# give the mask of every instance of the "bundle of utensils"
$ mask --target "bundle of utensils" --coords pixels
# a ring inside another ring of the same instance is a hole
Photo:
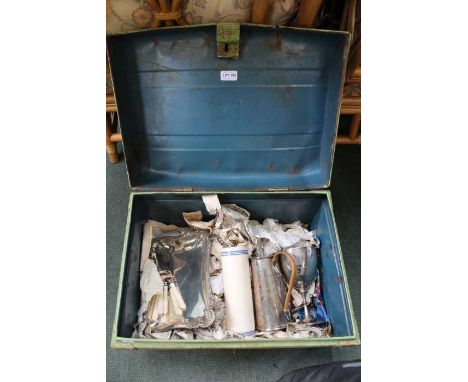
[[[158,324],[167,324],[183,316],[186,309],[186,305],[178,287],[173,271],[173,263],[171,253],[174,249],[167,245],[162,241],[155,241],[152,245],[150,259],[154,261],[159,271],[159,275],[161,279],[162,288],[161,289],[162,293],[154,294],[148,305],[146,316],[149,321],[158,322]]]

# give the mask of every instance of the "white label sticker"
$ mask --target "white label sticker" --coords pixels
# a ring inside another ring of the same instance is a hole
[[[237,81],[238,76],[236,70],[228,70],[224,71],[221,71],[220,73],[220,77],[221,81]]]

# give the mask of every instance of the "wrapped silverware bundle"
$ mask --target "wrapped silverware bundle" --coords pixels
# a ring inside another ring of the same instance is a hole
[[[212,339],[329,337],[332,330],[321,291],[320,241],[314,229],[310,231],[300,222],[282,224],[270,217],[261,223],[251,219],[248,211],[234,204],[220,204],[217,195],[202,196],[207,211],[214,218],[204,222],[202,211],[186,212],[182,214],[188,227],[179,227],[149,220],[144,224],[140,269],[141,304],[133,336],[137,338],[172,339]]]

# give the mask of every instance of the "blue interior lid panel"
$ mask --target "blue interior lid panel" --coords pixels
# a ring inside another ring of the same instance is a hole
[[[142,32],[108,38],[108,48],[131,188],[170,189],[176,188],[249,190],[271,188],[310,189],[329,186],[338,118],[339,104],[349,35],[343,33],[241,25],[239,60],[220,59],[216,57],[216,25],[202,26]],[[237,70],[238,81],[220,81],[220,70]]]

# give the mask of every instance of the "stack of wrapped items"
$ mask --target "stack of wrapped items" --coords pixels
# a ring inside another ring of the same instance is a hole
[[[214,218],[204,222],[202,211],[183,212],[184,219],[188,226],[183,228],[154,221],[147,221],[144,226],[141,256],[141,306],[138,312],[138,319],[133,336],[138,338],[171,339],[213,339],[222,340],[243,338],[228,330],[221,253],[223,248],[242,247],[246,248],[249,255],[264,258],[270,257],[282,250],[296,246],[313,246],[319,249],[320,243],[314,230],[308,231],[300,221],[282,225],[276,220],[269,218],[262,223],[251,219],[248,211],[234,204],[225,204],[221,205],[217,195],[202,196],[207,211]],[[302,295],[297,288],[293,288],[290,308],[291,318],[286,329],[267,331],[255,331],[254,338],[291,338],[324,337],[331,335],[331,326],[325,308],[321,291],[320,276],[320,266],[313,281]],[[310,318],[309,322],[303,324],[305,312]],[[303,310],[307,305],[307,313]]]

